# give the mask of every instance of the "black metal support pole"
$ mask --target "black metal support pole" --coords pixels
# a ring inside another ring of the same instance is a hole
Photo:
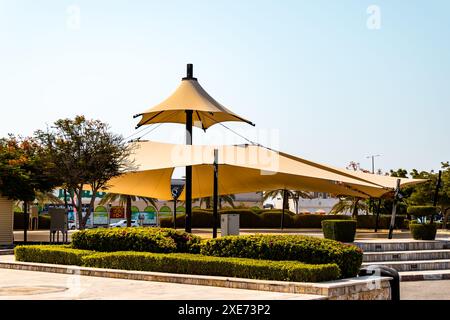
[[[375,229],[374,232],[377,232],[378,231],[379,223],[379,218],[381,206],[381,199],[379,199],[378,202],[376,212],[377,210],[376,215]]]
[[[177,200],[178,199],[174,198],[173,216],[173,228],[176,229],[176,223],[177,213],[176,209],[177,205]]]
[[[393,201],[393,205],[391,219],[389,230],[389,232],[388,239],[392,239],[394,227],[395,225],[395,220],[397,204],[397,200],[400,189],[400,185],[401,181],[400,179],[397,179],[397,184],[395,192]]]
[[[286,194],[286,190],[281,191],[283,192],[282,210],[281,221],[281,230],[283,230],[284,226],[284,222],[285,208]]]
[[[28,204],[27,201],[25,201],[23,202],[24,220],[24,237],[23,242],[26,243],[27,243],[27,234],[29,222],[28,208]]]
[[[213,183],[213,238],[217,238],[217,234],[218,214],[218,149],[214,149],[214,162]]]
[[[186,194],[186,204],[185,231],[190,233],[192,231],[191,227],[192,211],[192,166],[186,166],[186,178],[185,185],[186,191],[185,196]],[[193,110],[186,110],[186,145],[192,145],[192,118]]]
[[[441,180],[442,172],[441,169],[438,174],[438,178],[436,184],[435,192],[433,200],[433,206],[436,207],[437,205],[439,192],[441,184]],[[433,223],[434,217],[434,215],[432,215],[430,221],[430,223]]]

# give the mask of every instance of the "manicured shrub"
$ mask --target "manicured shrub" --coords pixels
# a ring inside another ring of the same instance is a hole
[[[234,257],[249,258],[271,260],[294,260],[306,263],[317,264],[335,263],[340,267],[342,277],[353,277],[358,274],[362,261],[362,250],[355,246],[344,244],[340,242],[332,240],[313,237],[294,235],[267,235],[255,234],[257,235],[230,236],[202,241],[201,245],[200,253],[206,255],[224,257]]]
[[[116,252],[112,253],[96,253],[83,258],[84,266],[104,268],[134,270],[202,275],[223,276],[255,279],[289,281],[306,282],[317,282],[334,280],[339,278],[340,274],[340,270],[336,264],[322,264],[318,265],[306,264],[294,261],[275,261],[235,258],[222,258],[190,254],[164,254],[129,252]]]
[[[432,206],[409,206],[407,210],[408,214],[413,216],[416,217],[421,217],[435,215],[437,212],[436,207]]]
[[[428,224],[412,223],[409,225],[412,236],[416,240],[435,240],[437,229],[437,225],[433,223],[432,224],[426,223]]]
[[[223,258],[184,253],[172,253],[168,254],[141,252],[117,252],[101,253],[93,251],[74,249],[69,246],[32,245],[34,246],[21,246],[16,248],[15,253],[17,261],[86,266],[92,267],[118,269],[203,275],[222,276],[269,280],[308,282],[317,282],[334,280],[340,278],[340,269],[335,263],[325,264],[306,264],[295,261],[271,261],[255,259],[231,258]]]
[[[200,242],[200,237],[177,230],[165,228],[99,228],[79,231],[72,235],[72,247],[79,249],[102,251],[125,251],[129,250],[138,251],[158,252],[162,253],[175,252],[185,252],[189,251],[191,245]]]
[[[66,245],[59,246],[55,245],[28,245],[23,246],[17,246],[14,250],[15,257],[17,261],[31,262],[55,264],[76,265],[82,265],[82,257],[93,253],[93,251],[76,249],[70,247]]]
[[[353,220],[347,220],[349,221],[341,220],[323,220],[322,223],[322,227],[323,233],[325,238],[345,242],[353,242],[355,237],[356,232],[356,228],[357,222]]]

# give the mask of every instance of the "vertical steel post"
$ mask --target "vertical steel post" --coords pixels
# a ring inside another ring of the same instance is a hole
[[[192,166],[186,166],[186,179],[185,183],[186,193],[186,217],[185,231],[190,233],[192,230],[191,226],[192,212]],[[186,145],[192,145],[192,118],[193,110],[186,110]]]
[[[173,202],[174,200],[173,215],[173,228],[176,229],[176,220],[177,216],[176,218],[177,214],[176,209],[177,203],[177,199],[175,196],[174,198]]]
[[[397,204],[398,195],[399,195],[401,179],[397,179],[397,185],[395,191],[394,197],[393,204],[391,219],[389,230],[389,232],[388,239],[392,239],[394,226],[395,226],[395,220]]]
[[[218,149],[214,149],[214,162],[213,183],[213,238],[217,238],[217,232],[218,212]]]
[[[28,208],[28,204],[27,201],[25,201],[23,202],[24,220],[24,237],[23,242],[26,243],[27,243],[27,234],[29,222]]]
[[[190,233],[192,230],[191,224],[192,218],[192,166],[186,166],[186,175],[185,173],[186,178],[185,185],[186,191],[185,195],[186,197],[185,201],[186,205],[185,226],[185,231]],[[186,110],[186,145],[192,145],[192,138],[193,120],[192,115],[193,117],[193,110]],[[186,76],[181,80],[197,80],[193,76],[193,64],[187,64],[187,72]]]
[[[286,197],[287,193],[285,189],[282,190],[283,194],[282,207],[281,224],[281,230],[285,229],[284,228],[284,221],[285,209],[286,203],[285,205]]]
[[[379,222],[379,218],[381,206],[381,197],[378,201],[376,216],[375,228],[374,232],[377,232],[378,230]]]

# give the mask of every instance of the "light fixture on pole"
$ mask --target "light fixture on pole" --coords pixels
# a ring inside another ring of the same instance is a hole
[[[376,154],[378,155],[374,155],[366,156],[367,159],[371,158],[372,160],[372,171],[373,175],[375,172],[374,159],[375,157],[379,157],[382,155]]]

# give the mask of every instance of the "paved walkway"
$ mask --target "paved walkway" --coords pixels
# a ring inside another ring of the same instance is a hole
[[[0,269],[0,300],[18,299],[22,300],[35,299],[77,299],[99,300],[103,299],[122,300],[197,300],[214,300],[221,299],[228,300],[232,299],[243,300],[255,299],[260,300],[276,300],[283,299],[308,300],[317,296],[237,289],[224,288],[208,286],[190,285],[144,281],[104,278],[29,271]]]
[[[434,280],[430,281],[404,282],[402,282],[400,287],[401,291],[401,296],[400,296],[402,300],[450,300],[450,280]]]

